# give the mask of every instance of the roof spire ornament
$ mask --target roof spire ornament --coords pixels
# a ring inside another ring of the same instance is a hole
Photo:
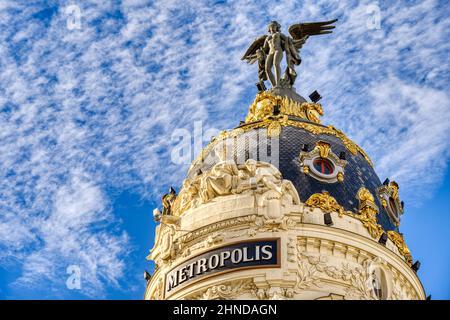
[[[251,65],[258,60],[258,71],[260,84],[263,84],[265,80],[269,80],[273,88],[292,88],[297,76],[295,67],[301,63],[300,50],[310,36],[327,34],[331,33],[335,26],[330,24],[336,23],[337,19],[328,21],[308,23],[301,23],[292,25],[288,28],[290,36],[287,36],[281,33],[281,25],[276,21],[270,22],[268,26],[268,35],[264,35],[256,39],[247,50],[242,59]],[[281,74],[281,62],[283,58],[283,53],[285,54],[286,64],[287,65],[283,77]]]

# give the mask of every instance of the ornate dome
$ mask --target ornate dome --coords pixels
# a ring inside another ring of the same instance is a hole
[[[250,158],[260,161],[269,161],[279,169],[284,179],[292,181],[303,203],[313,195],[325,192],[335,199],[346,211],[357,213],[359,209],[358,191],[362,188],[366,188],[374,197],[375,204],[378,209],[377,221],[385,231],[398,231],[398,221],[389,214],[389,198],[396,202],[398,198],[387,197],[386,201],[384,191],[392,186],[382,184],[374,169],[372,162],[364,151],[357,145],[346,137],[344,133],[332,126],[325,126],[320,123],[320,117],[323,113],[321,104],[309,103],[303,98],[290,90],[285,91],[290,92],[289,96],[279,91],[271,91],[259,93],[251,106],[245,123],[229,131],[224,131],[210,143],[193,163],[188,174],[188,178],[192,178],[198,173],[210,170],[213,165],[221,161],[219,155],[216,154],[218,149],[225,149],[227,159],[232,159],[239,164]],[[327,158],[323,168],[316,168],[312,162],[315,152],[318,158]],[[328,153],[325,157],[320,157],[319,152],[313,151],[319,149],[318,145],[323,145]],[[276,146],[271,146],[275,142]]]
[[[251,44],[242,59],[250,63],[258,61],[259,91],[244,121],[236,128],[222,132],[207,145],[193,162],[178,193],[173,189],[162,198],[163,210],[154,209],[154,218],[161,223],[156,227],[155,244],[148,257],[156,263],[155,273],[148,281],[145,299],[425,299],[425,292],[416,274],[417,268],[398,228],[403,207],[398,195],[398,183],[387,180],[381,183],[367,154],[340,131],[332,126],[324,126],[319,122],[324,110],[312,94],[313,102],[308,102],[294,91],[293,87],[297,74],[294,67],[301,62],[299,50],[310,36],[330,33],[336,20],[322,22],[294,24],[289,29],[291,37],[281,34],[278,22],[269,23],[269,34],[258,38]],[[281,55],[286,57],[286,70],[281,78]],[[273,89],[266,90],[264,80],[270,80]]]
[[[162,222],[156,227],[155,245],[147,258],[156,262],[155,272],[148,281],[145,299],[424,299],[424,291],[414,271],[412,257],[398,228],[403,205],[398,196],[398,185],[394,181],[381,183],[374,170],[372,162],[363,150],[336,128],[319,124],[323,111],[321,104],[308,102],[292,90],[278,88],[258,93],[245,120],[237,128],[222,132],[207,145],[193,162],[178,193],[173,189],[162,198],[163,210],[154,209],[155,220]]]

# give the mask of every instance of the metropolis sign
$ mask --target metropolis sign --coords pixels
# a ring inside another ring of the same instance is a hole
[[[235,243],[217,248],[190,259],[174,268],[166,276],[165,289],[166,294],[171,294],[182,285],[191,282],[207,275],[211,275],[236,269],[266,267],[280,267],[280,238],[275,239],[261,239]]]

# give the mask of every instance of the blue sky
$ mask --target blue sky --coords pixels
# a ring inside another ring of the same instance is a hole
[[[447,60],[450,55],[450,4],[446,1],[218,1],[17,1],[1,0],[0,8],[0,299],[28,298],[142,299],[144,290],[143,270],[153,268],[145,258],[153,243],[152,211],[169,185],[180,186],[188,167],[171,162],[172,132],[180,128],[193,132],[194,122],[201,122],[204,130],[233,128],[243,118],[255,94],[256,69],[239,60],[251,40],[264,33],[268,22],[277,19],[285,32],[291,23],[339,18],[335,32],[326,38],[311,38],[302,50],[303,63],[298,69],[297,92],[305,96],[316,89],[321,93],[325,115],[322,121],[342,130],[369,154],[381,179],[388,177],[399,182],[401,198],[406,202],[401,228],[414,257],[423,263],[419,273],[427,292],[435,298],[450,298],[450,247],[448,201],[450,194],[449,152],[450,114],[450,68]],[[67,268],[72,265],[79,266],[81,289],[67,288]],[[380,10],[380,28],[370,28],[376,8]]]

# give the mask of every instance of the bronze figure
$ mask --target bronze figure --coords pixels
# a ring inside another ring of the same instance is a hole
[[[295,66],[301,63],[299,51],[310,36],[327,34],[331,33],[335,26],[330,24],[336,23],[337,19],[323,22],[304,23],[294,24],[288,28],[290,36],[284,35],[281,31],[281,25],[275,21],[270,22],[268,29],[269,34],[257,38],[250,46],[242,58],[250,64],[258,61],[258,66],[259,80],[262,82],[268,79],[274,88],[276,87],[291,88],[295,81],[297,74],[295,70]],[[283,77],[281,77],[281,63],[283,56],[283,52],[285,53],[287,66]]]

